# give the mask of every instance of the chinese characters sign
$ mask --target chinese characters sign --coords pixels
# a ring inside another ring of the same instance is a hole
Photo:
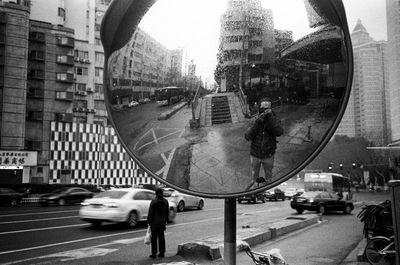
[[[37,152],[25,151],[0,151],[0,166],[36,166],[37,164]]]

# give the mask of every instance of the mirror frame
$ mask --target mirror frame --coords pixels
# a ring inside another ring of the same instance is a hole
[[[104,16],[101,24],[100,35],[104,51],[105,58],[103,84],[107,86],[104,91],[107,111],[109,115],[109,120],[120,140],[122,146],[139,167],[143,169],[149,176],[164,184],[181,192],[196,196],[200,196],[206,198],[212,198],[227,199],[252,194],[260,193],[284,182],[293,177],[308,165],[318,155],[331,139],[335,132],[345,112],[351,91],[354,65],[353,60],[353,53],[351,40],[344,6],[341,0],[310,0],[315,3],[323,5],[328,9],[333,10],[343,31],[344,37],[344,43],[346,50],[347,68],[347,79],[345,92],[342,97],[341,106],[336,118],[323,137],[317,148],[301,163],[284,176],[266,185],[259,188],[241,192],[220,194],[208,193],[184,189],[169,182],[158,176],[143,164],[140,160],[127,146],[120,135],[111,116],[110,105],[108,94],[108,59],[111,54],[125,46],[136,29],[142,18],[157,0],[116,0],[111,3]]]

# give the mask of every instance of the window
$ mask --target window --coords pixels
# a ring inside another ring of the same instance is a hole
[[[89,53],[88,51],[76,50],[75,49],[74,54],[75,58],[79,58],[88,59],[89,57]]]
[[[101,52],[95,52],[95,61],[102,64],[104,63],[104,54]]]
[[[61,46],[74,47],[74,38],[65,36],[58,36],[57,39],[57,44]]]
[[[96,67],[95,70],[95,76],[98,77],[103,78],[103,68]]]
[[[56,75],[56,79],[57,81],[68,82],[74,82],[74,77],[72,73],[57,73]]]
[[[75,74],[78,75],[83,76],[87,76],[88,74],[88,68],[84,67],[75,67]]]
[[[38,111],[28,110],[26,114],[26,119],[32,121],[39,121],[43,120],[43,113],[42,111]]]
[[[58,10],[58,16],[62,18],[63,18],[64,22],[65,20],[65,10],[64,9],[59,7]]]
[[[56,91],[56,99],[59,100],[72,101],[73,99],[73,92],[65,91]]]
[[[101,45],[101,39],[98,37],[96,37],[95,40],[95,44],[97,45]]]
[[[95,92],[99,93],[103,93],[103,85],[101,84],[95,84]]]
[[[84,83],[75,83],[75,91],[87,91],[86,86],[86,84]]]

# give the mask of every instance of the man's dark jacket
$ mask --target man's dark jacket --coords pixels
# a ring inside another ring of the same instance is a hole
[[[157,197],[151,201],[149,209],[147,221],[149,225],[150,225],[152,230],[157,229],[165,230],[166,228],[166,224],[168,220],[169,210],[169,204],[167,200],[165,198],[161,197]]]
[[[272,112],[267,114],[262,114],[246,132],[245,135],[245,139],[251,142],[251,146],[250,155],[259,158],[268,158],[275,154],[276,146],[276,137],[283,135],[283,129],[280,121],[276,115]]]

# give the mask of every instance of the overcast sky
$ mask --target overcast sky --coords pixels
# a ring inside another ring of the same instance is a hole
[[[193,59],[197,67],[197,75],[201,75],[204,81],[213,82],[213,73],[216,63],[216,53],[219,45],[220,23],[221,14],[226,10],[227,0],[158,0],[143,18],[139,26],[157,40],[169,49],[184,48],[184,63]],[[386,13],[384,0],[342,0],[345,6],[349,27],[351,32],[354,28],[358,19],[360,19],[374,40],[387,40],[386,31]],[[273,10],[275,28],[279,29],[292,30],[294,33],[294,38],[297,39],[310,32],[304,6],[303,0],[262,0],[263,7]]]

